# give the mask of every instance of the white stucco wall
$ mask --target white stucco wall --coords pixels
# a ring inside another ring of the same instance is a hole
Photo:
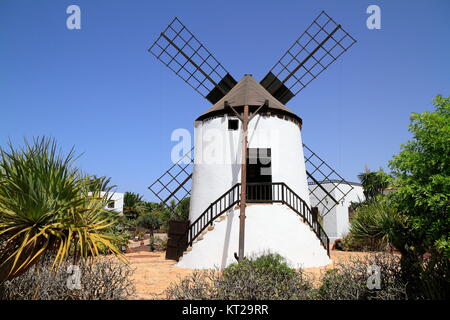
[[[210,204],[234,185],[240,181],[241,159],[241,143],[242,134],[240,122],[238,131],[228,131],[228,115],[203,121],[195,122],[195,149],[190,211],[190,221],[194,221]],[[309,195],[304,164],[304,157],[300,130],[299,126],[291,121],[274,116],[264,116],[257,115],[249,124],[248,148],[271,148],[272,182],[284,182],[309,204]]]
[[[115,192],[109,194],[111,201],[114,201],[114,208],[110,208],[107,206],[104,208],[111,211],[113,210],[120,213],[123,213],[124,197],[124,193],[121,193]],[[101,192],[102,197],[104,194],[105,196],[105,192]]]
[[[290,266],[296,268],[302,267],[306,268],[323,266],[331,263],[326,251],[316,236],[297,214],[284,205],[278,204],[270,205],[264,204],[254,205],[247,206],[246,215],[245,244],[245,256],[249,257],[270,251],[284,256]],[[187,252],[177,264],[179,267],[195,269],[212,269],[217,268],[222,269],[231,263],[236,262],[233,254],[238,252],[239,242],[239,210],[231,210],[226,214],[227,218],[223,221],[215,221],[213,230],[209,231],[203,236],[203,240],[194,243],[191,251]]]
[[[325,231],[330,239],[330,243],[333,243],[336,239],[344,237],[349,231],[349,222],[348,209],[352,201],[353,202],[359,202],[364,200],[363,188],[359,185],[352,185],[353,189],[327,214],[323,218],[323,226]],[[331,191],[333,188],[333,184],[329,183],[323,183],[322,186],[336,198],[340,198],[342,195],[338,190]],[[324,210],[323,206],[319,204],[315,197],[311,197],[311,206],[319,208],[319,213],[323,214]],[[350,188],[347,184],[340,184],[339,187],[345,194]],[[317,189],[314,191],[320,199],[325,194],[321,189]],[[314,189],[315,185],[309,185],[310,189]],[[329,198],[328,201],[333,202]]]

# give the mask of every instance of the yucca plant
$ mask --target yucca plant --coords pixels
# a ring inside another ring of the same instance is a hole
[[[382,196],[378,196],[368,203],[357,208],[350,225],[350,230],[349,235],[352,240],[364,247],[375,249],[381,249],[387,245],[392,244],[399,250],[403,250],[405,244],[403,240],[408,232],[408,222],[405,216],[398,212],[386,198]]]
[[[93,188],[92,178],[85,176],[74,166],[75,154],[73,149],[64,157],[58,149],[55,141],[47,138],[35,138],[31,144],[26,141],[23,148],[15,149],[10,142],[8,150],[0,150],[0,283],[18,276],[34,265],[44,253],[54,252],[54,266],[59,264],[70,255],[74,260],[91,255],[98,255],[100,248],[121,256],[120,250],[113,244],[113,238],[105,232],[116,222],[105,208],[111,193],[100,192],[101,188]]]

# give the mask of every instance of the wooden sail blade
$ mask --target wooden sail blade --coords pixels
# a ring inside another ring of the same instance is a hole
[[[190,197],[190,191],[191,189],[190,184],[192,177],[192,168],[193,164],[192,153],[194,149],[193,147],[189,152],[184,155],[149,186],[148,189],[153,193],[163,206],[175,213],[177,207],[185,198]]]
[[[326,69],[354,44],[357,41],[328,15],[323,10],[319,15],[308,27],[267,74],[260,83],[277,99],[284,104],[286,103],[302,90],[321,73]]]
[[[181,78],[195,90],[212,103],[216,103],[227,93],[231,90],[237,82],[210,52],[189,30],[176,16],[174,19],[160,35],[157,40],[153,43],[149,50],[154,56]]]
[[[307,146],[303,143],[304,151],[305,163],[311,200],[318,204],[319,209],[321,216],[325,216],[348,195],[353,188],[353,186],[348,182],[335,170]]]

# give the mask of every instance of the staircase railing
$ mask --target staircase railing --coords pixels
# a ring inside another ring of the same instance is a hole
[[[212,203],[209,206],[189,227],[187,231],[187,246],[191,246],[193,242],[208,226],[212,226],[214,221],[221,215],[232,208],[234,206],[240,203],[240,196],[241,184],[237,183],[216,200]]]
[[[286,205],[301,217],[305,223],[307,223],[316,235],[329,255],[329,238],[305,201],[283,182],[269,182],[265,183],[247,183],[247,203],[281,203]],[[214,221],[221,215],[240,203],[241,184],[237,183],[216,200],[191,224],[186,232],[184,239],[187,239],[186,247],[190,246],[208,226],[212,226]]]

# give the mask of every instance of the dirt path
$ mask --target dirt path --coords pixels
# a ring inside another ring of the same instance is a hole
[[[171,282],[176,282],[193,272],[193,270],[181,268],[175,266],[176,261],[170,260],[165,260],[165,252],[149,252],[147,246],[133,248],[130,253],[126,254],[131,266],[134,270],[133,278],[136,288],[136,299],[165,299],[164,291],[167,289]],[[348,261],[351,257],[368,255],[367,253],[359,252],[332,251],[331,256],[333,263]],[[315,284],[318,284],[318,280],[321,274],[324,270],[332,268],[333,264],[323,267],[311,268],[305,269],[305,272],[311,276]]]

